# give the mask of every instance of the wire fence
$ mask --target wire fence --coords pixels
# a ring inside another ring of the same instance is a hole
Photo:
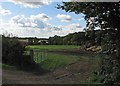
[[[45,50],[40,50],[34,49],[32,50],[28,50],[24,52],[24,55],[29,55],[31,58],[31,60],[37,63],[39,63],[47,59],[48,55],[48,50],[44,49]]]

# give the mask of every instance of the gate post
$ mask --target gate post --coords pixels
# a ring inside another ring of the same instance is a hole
[[[34,59],[34,54],[33,50],[30,50],[30,55],[32,63],[34,61],[33,57]]]

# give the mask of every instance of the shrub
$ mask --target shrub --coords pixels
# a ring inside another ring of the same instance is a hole
[[[21,44],[17,38],[18,37],[13,37],[13,38],[2,36],[2,62],[8,64],[13,65],[17,65],[18,67],[21,63],[22,57],[22,55],[25,49]]]

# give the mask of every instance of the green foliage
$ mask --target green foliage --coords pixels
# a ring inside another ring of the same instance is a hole
[[[35,38],[25,38],[28,39],[28,44],[31,45],[37,45],[38,44],[38,40],[35,36]]]
[[[21,45],[17,38],[15,37],[12,38],[3,36],[2,39],[2,62],[7,64],[14,65],[20,65],[22,56],[22,54],[25,48]]]
[[[74,13],[78,14],[82,13],[85,14],[85,19],[87,23],[86,28],[87,29],[92,32],[89,34],[91,39],[96,41],[101,42],[102,47],[103,51],[104,54],[107,55],[107,60],[105,57],[103,60],[101,64],[101,67],[97,74],[97,76],[101,77],[104,76],[104,79],[99,80],[100,82],[108,84],[120,83],[120,49],[120,24],[119,26],[120,18],[120,2],[100,2],[102,3],[96,2],[77,2],[63,2],[63,5],[58,5],[57,8],[60,9],[65,10],[67,12],[76,12]],[[101,29],[101,31],[95,39],[94,32],[95,27],[100,27]]]
[[[86,39],[85,32],[77,32],[75,33],[69,34],[65,36],[62,37],[58,36],[55,35],[54,37],[50,37],[49,40],[49,44],[52,45],[81,45]]]
[[[18,39],[17,37],[8,37],[2,36],[2,61],[4,64],[16,66],[19,68],[28,67],[29,66],[33,66],[34,64],[32,58],[31,60],[31,56],[27,55],[23,55],[25,48],[24,44],[23,46],[22,44]]]
[[[120,20],[119,19],[120,15],[119,14],[119,2],[100,2],[102,3],[96,2],[88,2],[90,3],[84,2],[63,2],[63,5],[58,5],[57,8],[60,9],[65,10],[67,12],[76,12],[74,13],[78,14],[82,13],[85,14],[85,19],[87,20],[87,24],[89,25],[89,21],[88,21],[90,17],[96,17],[95,21],[97,21],[96,24],[95,22],[93,27],[101,25],[103,29],[104,28],[112,27],[114,28],[118,28],[120,27],[119,24]],[[106,22],[104,25],[103,22]]]
[[[18,69],[14,66],[11,66],[6,64],[2,64],[2,68],[4,69],[11,70],[16,70]]]
[[[53,45],[62,45],[63,44],[62,41],[62,37],[55,35],[54,37],[50,37],[49,40],[49,44],[51,45],[55,44]]]
[[[66,45],[72,45],[71,40],[73,36],[73,34],[70,34],[66,35],[63,39],[63,44]]]

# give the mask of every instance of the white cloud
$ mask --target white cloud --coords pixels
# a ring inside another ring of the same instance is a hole
[[[1,34],[6,32],[15,34],[20,37],[42,37],[40,38],[46,37],[44,38],[56,35],[63,36],[67,35],[68,33],[72,33],[82,31],[82,29],[79,23],[67,24],[69,25],[64,26],[60,25],[62,26],[55,26],[50,24],[46,22],[43,22],[42,19],[46,18],[45,19],[49,17],[45,17],[44,18],[43,14],[37,14],[39,15],[34,15],[27,17],[24,15],[18,15],[11,18],[11,20],[6,23],[5,22],[4,20],[1,25],[1,26],[0,30],[1,28],[0,32]],[[39,17],[42,15],[43,17]]]
[[[65,26],[63,26],[63,28],[70,29],[82,28],[81,27],[79,23],[72,23],[74,24],[69,24]]]
[[[62,30],[61,29],[57,30],[59,29],[56,30],[57,27],[53,26],[55,27],[51,28],[53,27],[49,28],[46,27],[42,29],[35,27],[36,28],[28,27],[21,27],[16,24],[12,22],[10,22],[6,23],[2,22],[1,26],[0,30],[1,28],[0,33],[0,34],[7,33],[7,34],[10,33],[14,34],[20,37],[36,37],[47,38],[51,36],[58,35],[61,33],[62,35]]]
[[[16,4],[19,4],[25,6],[23,7],[36,8],[41,7],[45,5],[48,5],[53,1],[49,0],[30,0],[32,1],[28,0],[8,0]]]
[[[59,14],[55,17],[59,18],[63,23],[63,21],[68,22],[72,20],[72,17],[70,15],[60,14]]]
[[[33,23],[29,18],[27,18],[23,15],[19,15],[15,16],[11,18],[11,22],[21,27],[34,27],[36,25],[34,24],[33,26],[34,21]]]
[[[4,9],[0,6],[0,15],[5,16],[6,15],[10,15],[11,13],[11,11]]]
[[[35,28],[35,27],[39,28],[43,29],[42,28],[48,27],[50,26],[45,23],[46,22],[51,19],[50,17],[45,14],[39,14],[37,15],[33,15],[29,17],[27,17],[23,15],[18,15],[11,18],[11,22],[15,23],[16,24],[21,27],[30,27]]]
[[[52,19],[52,18],[47,15],[43,13],[37,15],[33,15],[32,14],[31,19],[35,20],[36,19],[40,19],[41,21],[45,21],[44,22],[49,20]]]
[[[74,24],[69,24],[61,27],[65,29],[65,31],[68,31],[68,33],[72,33],[76,32],[83,31],[83,29],[79,23],[72,23]]]
[[[72,33],[81,31],[82,29],[79,24],[74,24],[66,25],[66,27],[59,26],[57,27],[54,26],[49,24],[48,26],[52,28],[48,28],[47,25],[45,28],[41,29],[37,27],[33,28],[34,27],[21,27],[16,24],[12,22],[4,23],[4,21],[1,25],[0,31],[1,35],[3,33],[7,33],[5,32],[10,33],[11,33],[15,34],[20,37],[35,37],[48,38],[48,37],[56,35],[63,36],[67,35],[68,33]],[[65,28],[66,29],[61,29],[61,28]]]

